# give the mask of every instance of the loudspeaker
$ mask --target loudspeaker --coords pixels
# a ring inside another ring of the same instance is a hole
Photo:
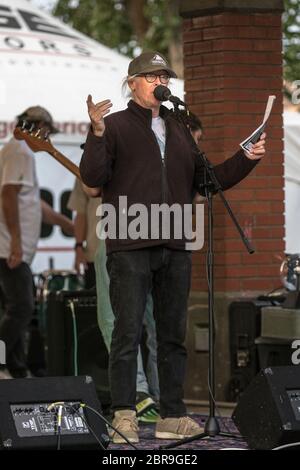
[[[261,327],[261,311],[262,307],[272,305],[267,301],[261,301],[253,299],[249,299],[232,302],[229,307],[229,337],[231,377],[227,386],[226,395],[227,400],[232,401],[236,401],[255,375],[259,372],[259,368],[257,350],[255,340],[260,335]]]
[[[292,361],[291,346],[291,340],[284,339],[280,339],[264,337],[260,337],[255,340],[257,349],[259,361],[259,368],[262,369],[269,367],[280,366],[288,366],[293,365]]]
[[[103,407],[110,405],[110,392],[108,374],[108,353],[101,334],[97,321],[97,313],[96,294],[94,290],[71,291],[62,291],[56,292],[49,292],[47,300],[46,329],[47,361],[47,367],[48,375],[88,375],[93,378],[99,398]]]
[[[251,448],[256,449],[271,449],[289,443],[300,442],[300,366],[283,366],[281,367],[274,367],[261,370],[244,392],[241,397],[234,411],[232,418],[239,431]]]
[[[101,407],[96,394],[95,386],[90,376],[80,376],[76,377],[55,377],[24,379],[0,380],[0,449],[56,449],[60,437],[60,449],[100,449],[101,445],[97,441],[91,431],[95,433],[103,447],[107,447],[109,440],[106,425],[94,412],[87,408],[80,408],[79,403],[84,403],[101,413]],[[59,405],[49,406],[56,402],[62,402],[62,415],[60,436],[58,436],[58,420]]]

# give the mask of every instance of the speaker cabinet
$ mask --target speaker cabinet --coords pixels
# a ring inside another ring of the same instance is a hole
[[[81,407],[77,404],[84,403],[101,414],[101,407],[97,397],[94,383],[90,376],[80,376],[76,377],[52,377],[25,379],[0,380],[0,449],[4,450],[33,449],[57,449],[60,441],[60,449],[98,449],[107,447],[109,440],[106,426],[100,418],[88,408]],[[59,405],[52,405],[56,402],[60,402],[62,415],[60,431],[58,429],[58,419]],[[94,438],[93,431],[99,439],[100,443]]]
[[[266,368],[259,373],[243,393],[233,414],[232,419],[249,446],[254,449],[272,449],[279,446],[290,443],[300,442],[300,366],[283,366],[279,367]]]
[[[68,291],[50,292],[47,299],[46,337],[47,351],[47,367],[48,375],[62,376],[73,375],[88,375],[92,377],[96,387],[102,406],[109,405],[110,401],[110,396],[108,374],[108,354],[97,322],[96,291],[84,290],[82,291]]]
[[[270,302],[260,301],[252,299],[231,302],[229,309],[229,337],[230,359],[230,366],[231,376],[227,388],[226,395],[227,401],[236,401],[247,386],[259,371],[259,367],[257,350],[255,340],[260,335],[261,329],[261,308],[270,304]]]

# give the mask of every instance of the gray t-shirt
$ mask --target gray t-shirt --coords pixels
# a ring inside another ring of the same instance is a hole
[[[36,251],[40,234],[41,222],[41,209],[40,194],[37,180],[34,155],[28,146],[25,141],[19,141],[13,138],[3,147],[0,153],[0,258],[7,258],[10,254],[10,235],[5,220],[2,207],[2,201],[1,197],[2,187],[7,184],[16,185],[22,185],[20,192],[18,194],[18,202],[21,237],[23,256],[23,261],[30,264]]]

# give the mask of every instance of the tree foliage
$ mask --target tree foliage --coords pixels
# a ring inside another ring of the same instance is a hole
[[[180,77],[183,76],[182,53],[181,20],[179,13],[179,0],[58,0],[53,13],[78,30],[100,42],[129,56],[133,56],[142,49],[148,49],[157,50],[166,55],[170,61],[172,66]],[[283,15],[284,63],[284,77],[291,82],[300,78],[300,0],[285,0],[285,11]]]
[[[284,50],[284,77],[291,82],[295,80],[300,80],[300,4],[299,0],[285,0],[285,11],[283,17],[283,28]]]
[[[85,34],[104,44],[117,50],[122,53],[132,57],[141,49],[157,50],[166,55],[177,72],[182,76],[181,19],[179,13],[179,0],[58,0],[53,13],[65,22]]]

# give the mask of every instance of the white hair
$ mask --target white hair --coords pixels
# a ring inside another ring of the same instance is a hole
[[[126,98],[131,98],[133,97],[132,92],[128,84],[130,80],[131,80],[137,77],[139,75],[135,74],[133,75],[129,75],[123,78],[121,88],[122,92],[122,96]]]

